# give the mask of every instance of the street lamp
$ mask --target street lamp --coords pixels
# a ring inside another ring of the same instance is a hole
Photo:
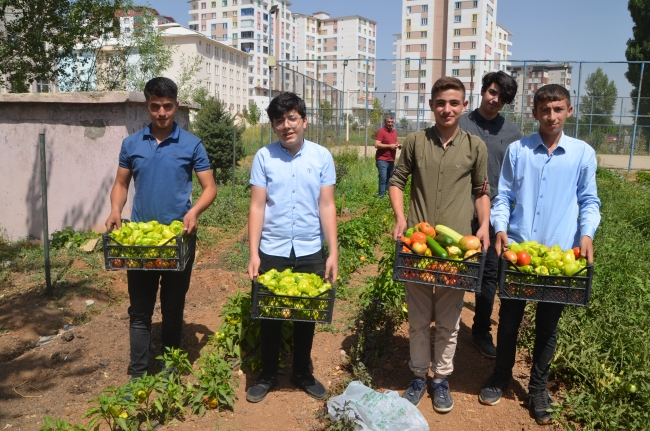
[[[349,141],[349,114],[346,114],[346,143],[350,142]],[[360,89],[356,89],[354,90],[350,90],[348,96],[352,96],[353,94],[361,92],[360,91]],[[349,101],[347,100],[349,99],[345,98],[346,103]]]

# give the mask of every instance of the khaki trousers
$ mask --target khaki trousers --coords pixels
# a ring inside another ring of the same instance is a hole
[[[431,351],[430,328],[432,312],[435,306],[435,326],[434,359],[431,369],[436,377],[441,378],[451,375],[453,368],[453,359],[456,348],[465,291],[461,290],[442,287],[434,287],[425,285],[405,281],[406,297],[408,311],[410,354],[411,358],[409,364],[410,368],[416,376],[426,378],[431,362]]]

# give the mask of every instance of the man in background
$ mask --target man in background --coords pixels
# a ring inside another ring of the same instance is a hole
[[[391,114],[387,114],[384,120],[384,126],[379,129],[376,134],[375,144],[376,152],[376,164],[378,171],[379,178],[378,197],[383,198],[389,186],[389,181],[394,169],[396,150],[401,147],[398,143],[397,131],[394,128],[394,119]]]

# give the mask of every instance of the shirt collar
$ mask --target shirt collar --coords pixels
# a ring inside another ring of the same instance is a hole
[[[170,135],[162,141],[160,142],[162,143],[170,139],[175,140],[173,141],[178,141],[180,134],[180,129],[177,123],[175,122],[174,121],[172,131]],[[143,132],[144,136],[149,137],[156,138],[152,135],[151,131],[151,127],[152,125],[151,123],[145,127]]]
[[[287,149],[283,147],[280,141],[277,141],[277,144],[281,151],[282,151],[286,154],[292,157],[295,157],[301,154],[305,147],[307,142],[308,142],[304,137],[303,139],[303,143],[298,151],[295,156],[291,156],[291,155]]]
[[[431,136],[436,144],[440,145],[442,148],[442,143],[441,138],[436,127],[432,126],[430,129],[432,130],[432,136]],[[449,142],[448,145],[454,145],[457,138],[461,129],[458,127],[455,133]]]
[[[565,135],[562,130],[562,134],[558,143],[552,154],[561,149],[561,153],[566,153],[566,140]],[[535,150],[541,146],[546,154],[548,154],[548,150],[543,141],[539,132],[535,133],[535,140],[536,144],[534,147]]]

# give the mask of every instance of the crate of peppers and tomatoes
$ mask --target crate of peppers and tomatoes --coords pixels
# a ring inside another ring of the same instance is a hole
[[[547,246],[536,241],[527,241],[519,243],[515,242],[510,243],[500,260],[498,276],[499,288],[499,294],[501,298],[557,303],[572,305],[589,306],[593,273],[593,268],[581,254],[579,247],[563,251],[560,245]]]
[[[433,226],[426,222],[422,222],[406,230],[405,234],[396,243],[396,250],[393,271],[393,279],[399,281],[446,287],[474,292],[480,292],[485,256],[478,238],[472,235],[464,236],[444,225],[437,225]]]

